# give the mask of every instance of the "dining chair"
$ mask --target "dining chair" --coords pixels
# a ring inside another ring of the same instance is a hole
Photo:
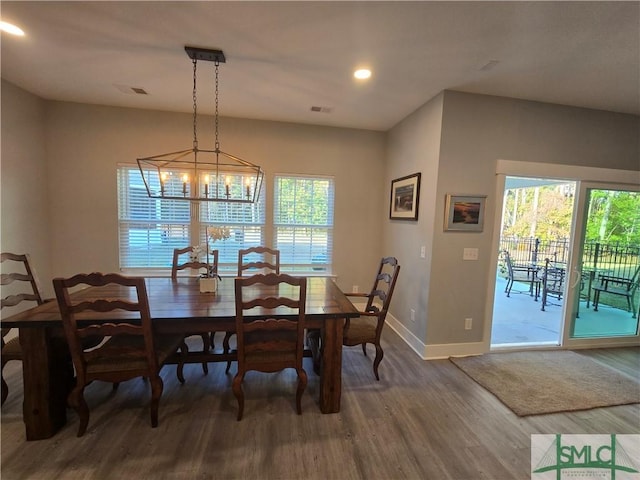
[[[144,277],[127,277],[117,274],[79,274],[69,278],[54,278],[53,285],[62,317],[64,330],[76,372],[76,383],[68,397],[68,404],[77,411],[80,421],[77,437],[81,437],[86,431],[89,419],[89,409],[84,397],[84,388],[94,380],[111,382],[116,390],[120,382],[139,377],[147,378],[151,387],[150,415],[152,428],[157,426],[159,403],[163,389],[163,382],[159,372],[170,356],[180,350],[182,354],[179,359],[178,378],[183,384],[182,367],[188,351],[182,334],[156,335],[151,321],[149,304]],[[69,291],[84,286],[104,288],[104,298],[94,298],[86,295],[72,296]],[[103,337],[103,341],[92,349],[85,349],[82,341],[92,337]],[[113,313],[116,309],[131,312],[126,319],[115,320]]]
[[[400,269],[400,265],[395,257],[386,257],[381,260],[372,288],[369,293],[344,293],[348,297],[366,299],[366,305],[359,310],[359,316],[355,318],[346,320],[343,332],[343,346],[350,346],[361,345],[364,355],[367,355],[366,347],[367,343],[373,344],[376,351],[373,367],[375,378],[379,380],[378,367],[384,356],[384,352],[381,346],[381,335]],[[315,372],[319,373],[320,367],[321,331],[313,328],[307,335],[307,341],[311,349]]]
[[[252,275],[256,273],[280,273],[280,251],[276,249],[272,249],[264,246],[257,246],[238,250],[238,265],[237,276],[240,277],[247,274]],[[230,340],[234,332],[226,332],[223,341],[223,349],[225,353],[230,353]],[[225,373],[229,373],[232,362],[228,361]]]
[[[18,305],[24,302],[34,302],[39,305],[44,303],[40,290],[39,282],[33,268],[28,254],[17,254],[6,252],[0,254],[0,262],[3,266],[0,283],[6,293],[5,287],[13,293],[1,298],[1,309]],[[4,342],[11,329],[2,327],[1,332],[2,339],[1,354],[1,372],[9,361],[22,361],[23,356],[18,335]],[[0,372],[1,382],[1,404],[5,404],[8,394],[8,385]],[[19,282],[12,287],[8,287],[15,282]]]
[[[252,274],[261,272],[251,272],[251,270],[262,270],[261,274],[272,272],[278,274],[280,273],[280,251],[276,249],[272,249],[264,246],[257,246],[238,250],[238,277],[241,277],[245,274]]]
[[[189,256],[187,261],[183,261],[184,256],[192,253],[193,247],[189,247],[174,249],[173,254],[172,268],[171,275],[172,279],[176,279],[179,271],[187,269],[198,270],[210,268],[215,269],[217,274],[218,256],[218,250],[213,251],[213,264],[207,264],[206,262],[196,261],[192,260]]]
[[[304,349],[305,311],[307,280],[303,277],[295,277],[284,274],[269,273],[256,275],[251,277],[235,279],[235,297],[238,371],[233,380],[232,389],[238,403],[238,422],[242,419],[244,408],[244,396],[242,385],[245,375],[248,371],[275,372],[288,368],[296,369],[298,381],[296,396],[296,407],[298,415],[302,413],[301,400],[307,384],[307,375],[302,365]],[[256,319],[246,318],[244,313],[256,308],[265,314]]]
[[[194,261],[189,257],[187,261],[181,261],[185,256],[192,253],[192,247],[187,247],[174,249],[171,274],[171,279],[176,280],[179,271],[187,269],[198,270],[204,269],[210,275],[218,275],[218,266],[219,250],[214,250],[210,253],[212,261],[211,263],[202,262],[198,261]],[[208,333],[201,333],[193,334],[187,333],[185,337],[197,336],[201,337],[203,344],[202,354],[206,354],[209,350],[214,348],[215,340],[215,331]],[[207,362],[202,362],[202,367],[204,374],[208,374],[208,366]]]

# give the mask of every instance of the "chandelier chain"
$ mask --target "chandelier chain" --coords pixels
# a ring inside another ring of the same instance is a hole
[[[218,109],[219,79],[219,63],[217,60],[215,63],[215,150],[218,151],[220,146],[218,137],[219,129],[219,124],[218,117],[219,113]]]
[[[193,107],[193,146],[196,151],[198,147],[197,134],[197,60],[194,58],[192,62],[193,64],[193,89],[192,93]]]

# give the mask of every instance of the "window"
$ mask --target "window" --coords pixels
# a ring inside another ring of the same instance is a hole
[[[119,225],[120,269],[139,268],[171,268],[173,249],[193,245],[205,243],[206,227],[212,225],[228,226],[231,231],[231,238],[217,242],[210,246],[220,251],[219,264],[221,270],[236,271],[238,249],[263,244],[265,216],[264,202],[265,184],[261,189],[259,201],[254,204],[217,202],[190,202],[179,200],[165,200],[149,198],[138,167],[129,165],[120,165],[117,174]],[[176,182],[167,182],[166,188],[183,188],[178,171],[172,177]]]
[[[281,251],[281,266],[283,270],[296,272],[303,271],[314,271],[331,273],[333,236],[334,196],[334,177],[297,176],[289,175],[276,175],[274,193],[274,246]]]

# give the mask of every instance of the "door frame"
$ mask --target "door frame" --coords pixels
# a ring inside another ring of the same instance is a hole
[[[567,285],[571,287],[577,261],[573,253],[576,243],[576,232],[577,218],[584,218],[584,196],[583,185],[616,185],[616,188],[640,187],[640,171],[636,171],[533,162],[527,162],[499,159],[496,162],[496,175],[495,198],[503,198],[506,176],[513,176],[575,181],[577,185],[570,234],[572,248],[569,254],[570,274]],[[491,333],[493,317],[495,288],[501,231],[503,202],[495,201],[490,268],[487,273],[487,283],[485,317],[482,346],[483,352],[489,352],[491,348]],[[559,348],[584,348],[610,346],[637,345],[638,341],[637,337],[631,337],[596,339],[572,339],[568,342],[569,329],[567,320],[573,307],[574,298],[573,289],[567,292],[563,305],[560,344]],[[551,348],[545,345],[545,349]]]

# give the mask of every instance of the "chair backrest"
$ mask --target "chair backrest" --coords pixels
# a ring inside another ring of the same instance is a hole
[[[140,347],[141,342],[132,341],[130,346],[122,341],[117,353],[122,362],[145,358],[150,371],[158,371],[158,362],[155,351],[154,339],[147,294],[144,277],[127,277],[117,274],[90,273],[92,274],[78,274],[70,278],[54,278],[53,283],[56,296],[62,317],[64,329],[74,365],[79,375],[85,378],[87,372],[85,368],[87,360],[98,358],[104,354],[102,345],[85,350],[84,346],[90,343],[85,339],[117,336],[144,337],[144,348]],[[92,290],[92,295],[80,293],[72,298],[69,290],[79,286],[104,287],[98,290]],[[116,310],[124,310],[132,313],[126,319],[114,320],[112,312]]]
[[[566,263],[555,261],[549,258],[545,258],[545,266],[542,274],[543,288],[546,290],[557,293],[562,293],[564,289],[564,285],[566,274]]]
[[[288,367],[301,368],[304,350],[305,310],[307,280],[303,277],[294,277],[289,275],[269,273],[265,275],[260,274],[251,277],[235,278],[236,331],[237,337],[238,371],[256,370],[267,372],[274,372]],[[261,315],[258,319],[249,320],[245,318],[245,312],[256,308]]]
[[[373,286],[369,294],[365,311],[370,312],[379,312],[378,319],[380,329],[386,316],[395,287],[396,282],[400,269],[399,261],[394,257],[386,257],[381,259],[380,265],[374,281]]]
[[[513,271],[513,266],[509,252],[507,250],[503,250],[503,258],[504,258],[507,269],[508,276],[512,279],[514,274]]]
[[[276,249],[272,249],[264,246],[258,246],[245,249],[240,249],[238,253],[238,276],[241,277],[245,273],[252,273],[246,271],[253,269],[264,269],[271,270],[273,273],[280,274],[280,251]],[[266,256],[270,256],[271,261],[267,261]]]
[[[639,264],[630,280],[630,285],[629,289],[636,288],[637,288],[640,283],[640,266]]]
[[[5,252],[0,255],[0,261],[3,265],[3,273],[1,274],[0,283],[3,287],[11,284],[14,282],[24,282],[19,288],[21,292],[8,295],[1,299],[1,308],[18,305],[23,301],[34,301],[38,304],[42,304],[43,300],[40,291],[39,281],[31,265],[29,254],[16,254]],[[5,261],[16,262],[9,268],[11,272],[5,274]]]
[[[0,309],[15,306],[25,301],[32,302],[36,302],[38,305],[43,303],[39,282],[34,270],[31,265],[30,256],[27,254],[17,254],[6,252],[0,254],[0,263],[2,263],[3,271],[0,277],[0,283],[4,288],[15,283],[13,282],[20,282],[9,288],[10,294],[2,297]],[[10,332],[10,328],[1,328],[2,344],[4,347],[4,337]]]
[[[197,261],[193,261],[189,258],[187,262],[180,263],[180,257],[183,255],[192,253],[192,247],[186,247],[181,249],[174,249],[173,254],[172,270],[171,275],[172,279],[176,279],[178,271],[189,268],[194,269],[209,268],[212,275],[217,275],[218,271],[218,264],[219,252],[218,250],[214,250],[209,253],[209,263]]]

